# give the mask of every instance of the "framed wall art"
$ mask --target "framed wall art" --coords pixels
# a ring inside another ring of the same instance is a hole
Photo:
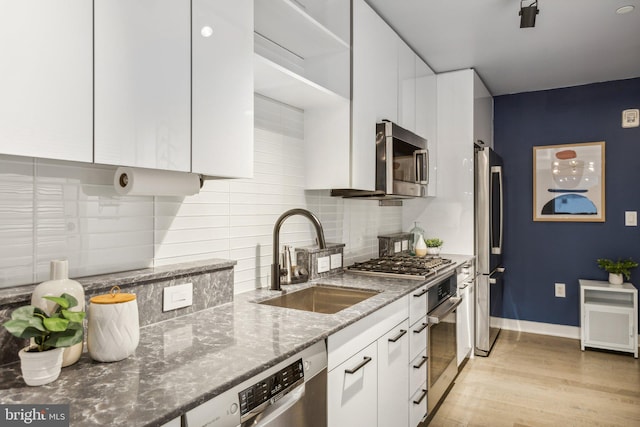
[[[605,141],[533,147],[533,221],[596,222],[605,222]]]

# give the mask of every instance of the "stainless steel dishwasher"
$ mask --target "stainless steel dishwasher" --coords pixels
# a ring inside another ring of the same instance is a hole
[[[189,427],[211,426],[220,427],[254,426],[271,427],[287,426],[327,427],[326,409],[327,377],[327,354],[325,342],[321,341],[215,397],[185,414],[183,420],[183,425]]]

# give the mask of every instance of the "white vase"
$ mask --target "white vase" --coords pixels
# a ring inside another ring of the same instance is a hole
[[[26,352],[30,347],[25,347],[19,351],[19,355],[21,362],[21,370],[25,383],[30,386],[37,386],[47,384],[56,380],[60,375],[62,364],[64,348],[54,348],[46,351],[38,352]]]
[[[618,285],[622,285],[623,281],[623,276],[624,275],[620,274],[609,273],[609,282],[610,284],[618,286]]]
[[[426,244],[424,240],[424,238],[422,234],[418,234],[417,243],[416,241],[415,248],[415,255],[419,257],[424,257],[427,253],[427,249]]]
[[[31,299],[31,305],[35,306],[50,314],[55,310],[56,303],[43,298],[46,296],[53,296],[58,297],[65,293],[71,295],[78,301],[78,305],[70,309],[70,311],[84,311],[85,303],[85,299],[84,290],[81,284],[74,280],[69,279],[68,274],[68,260],[52,260],[50,264],[50,280],[40,284],[34,289]],[[83,343],[81,342],[70,347],[64,349],[62,366],[65,367],[76,363],[79,359],[82,353]]]

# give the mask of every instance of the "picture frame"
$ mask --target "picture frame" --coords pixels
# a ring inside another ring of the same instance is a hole
[[[605,141],[554,145],[533,147],[533,221],[587,222],[605,222]]]

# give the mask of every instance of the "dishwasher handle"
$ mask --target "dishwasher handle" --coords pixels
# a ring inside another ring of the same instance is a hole
[[[438,324],[441,320],[447,316],[457,308],[462,302],[462,298],[456,297],[450,297],[446,302],[439,306],[428,315],[429,324]]]
[[[305,391],[305,384],[303,383],[295,389],[291,391],[286,395],[268,407],[259,415],[260,419],[254,420],[255,424],[251,424],[257,427],[266,427],[268,426],[281,415],[288,410],[300,400],[304,397]]]

